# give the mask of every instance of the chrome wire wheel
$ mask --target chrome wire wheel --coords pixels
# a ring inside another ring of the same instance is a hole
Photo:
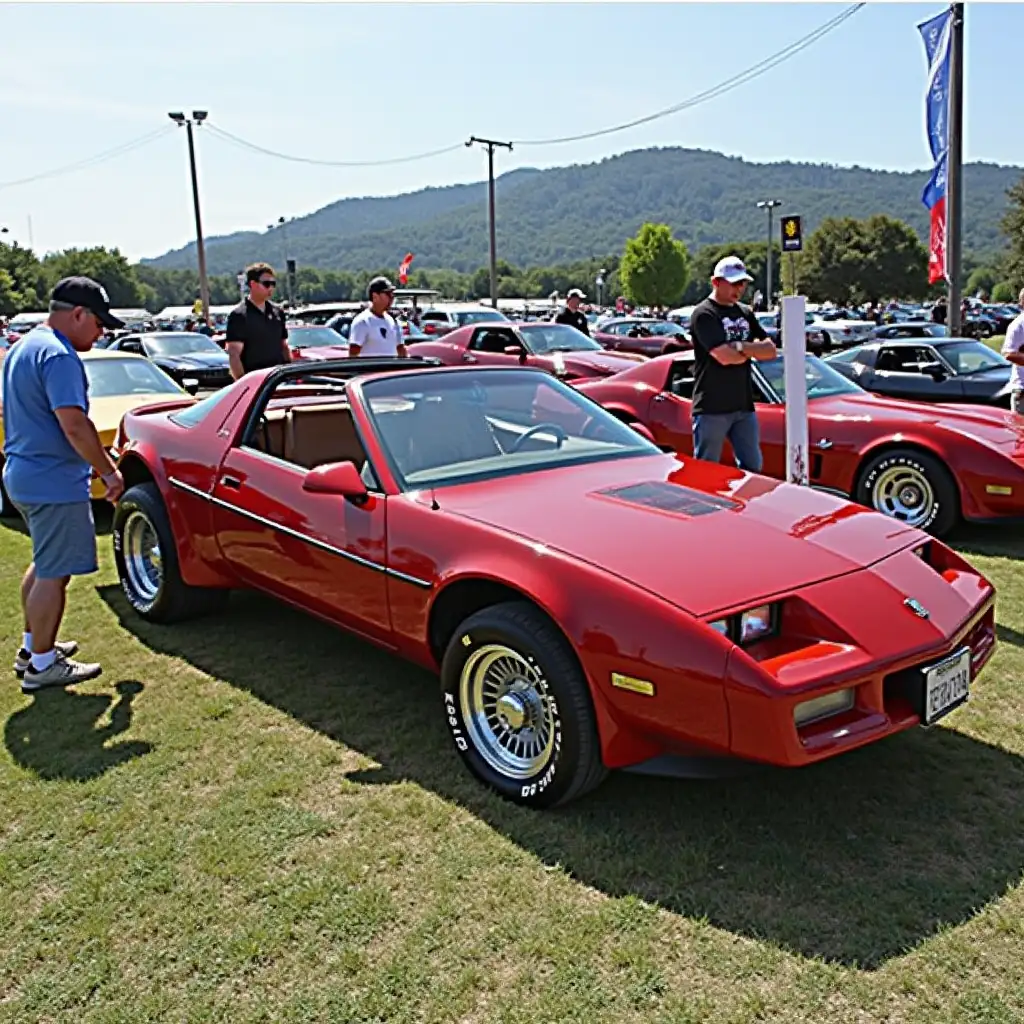
[[[882,471],[874,482],[871,496],[873,508],[910,526],[919,527],[930,522],[934,515],[936,496],[933,486],[925,473],[916,465],[893,465]]]
[[[137,599],[144,604],[152,604],[157,598],[163,583],[163,569],[159,541],[155,528],[149,518],[142,511],[132,511],[123,527],[123,552],[126,584],[130,587]]]
[[[553,701],[543,674],[520,653],[502,644],[487,644],[474,651],[463,666],[459,683],[459,693],[462,716],[474,748],[492,769],[509,778],[522,780],[534,777],[544,769],[550,760],[554,748],[555,724]]]

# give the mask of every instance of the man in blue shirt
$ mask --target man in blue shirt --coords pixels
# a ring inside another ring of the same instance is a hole
[[[52,292],[48,319],[16,343],[3,360],[1,401],[3,408],[4,442],[3,482],[11,501],[26,520],[33,545],[33,558],[20,587],[26,632],[14,666],[24,693],[86,681],[100,675],[101,665],[72,661],[77,643],[56,641],[65,606],[66,589],[72,575],[90,574],[98,569],[94,526],[89,492],[91,469],[103,479],[109,501],[116,501],[124,491],[124,481],[102,443],[89,415],[88,387],[84,367],[78,353],[88,351],[105,330],[125,326],[110,311],[108,295],[100,285],[87,277],[70,277],[59,282]]]

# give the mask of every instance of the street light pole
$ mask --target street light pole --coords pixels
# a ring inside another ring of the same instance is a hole
[[[768,245],[766,255],[766,310],[772,310],[772,255],[773,233],[773,213],[774,209],[783,205],[781,200],[765,200],[757,203],[757,207],[767,209],[768,215]]]
[[[179,112],[172,112],[167,115],[178,125],[186,127],[187,132],[197,243],[198,264],[203,322],[209,326],[210,310],[210,296],[199,197],[193,133],[193,124],[200,125],[208,116],[206,111],[193,111],[191,119]]]
[[[288,270],[288,238],[286,226],[288,221],[284,216],[280,216],[276,222],[268,225],[268,231],[272,231],[275,227],[281,229],[282,250],[284,261],[285,287],[289,306],[294,305],[294,298],[292,292],[292,277]]]
[[[471,147],[475,142],[487,147],[488,155],[489,230],[490,240],[490,286],[492,307],[497,309],[497,276],[495,212],[494,148],[502,147],[512,151],[512,143],[479,138],[474,136],[467,141],[466,146]]]
[[[600,268],[596,281],[597,295],[597,304],[599,308],[603,308],[603,294],[605,283],[605,276],[608,271],[604,268]]]

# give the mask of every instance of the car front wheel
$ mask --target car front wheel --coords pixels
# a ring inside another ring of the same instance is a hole
[[[204,614],[222,607],[228,596],[227,591],[189,586],[181,578],[173,536],[165,505],[156,484],[146,483],[129,488],[117,504],[112,526],[115,563],[125,597],[138,614],[149,621],[168,623]]]
[[[861,473],[856,490],[856,500],[899,521],[941,537],[952,529],[959,517],[959,506],[956,485],[942,463],[933,456],[913,449],[894,449],[882,453],[869,461]]]
[[[507,799],[534,808],[548,808],[577,799],[598,785],[605,776],[590,689],[575,655],[565,638],[545,615],[527,602],[508,602],[483,609],[468,618],[453,635],[443,660],[441,677],[445,714],[454,742],[467,767],[481,781]]]

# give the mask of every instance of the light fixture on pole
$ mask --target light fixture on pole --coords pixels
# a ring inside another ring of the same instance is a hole
[[[167,116],[180,127],[185,127],[187,132],[197,243],[198,264],[203,323],[209,324],[210,308],[210,295],[200,208],[193,133],[193,124],[200,125],[207,119],[208,112],[196,110],[192,112],[192,118],[187,118],[183,112],[170,112]]]
[[[597,304],[599,308],[603,308],[603,294],[605,283],[605,276],[607,272],[606,268],[601,268],[599,271],[595,282],[597,291]]]
[[[510,152],[513,148],[511,142],[501,142],[472,136],[465,145],[470,148],[474,143],[479,143],[487,148],[488,153],[489,211],[490,257],[490,286],[492,307],[497,309],[497,284],[496,251],[494,162],[494,148],[499,147],[507,148]]]
[[[291,273],[288,252],[289,248],[287,230],[286,226],[288,221],[284,216],[280,216],[277,221],[268,225],[266,230],[271,231],[278,227],[281,231],[282,251],[284,262],[286,292],[289,305],[294,304],[293,287],[293,274]]]
[[[783,205],[782,201],[773,199],[760,201],[756,204],[758,208],[767,209],[768,215],[768,231],[767,235],[768,245],[766,255],[766,292],[765,301],[767,310],[773,309],[772,290],[772,254],[773,232],[773,215],[774,209]]]

